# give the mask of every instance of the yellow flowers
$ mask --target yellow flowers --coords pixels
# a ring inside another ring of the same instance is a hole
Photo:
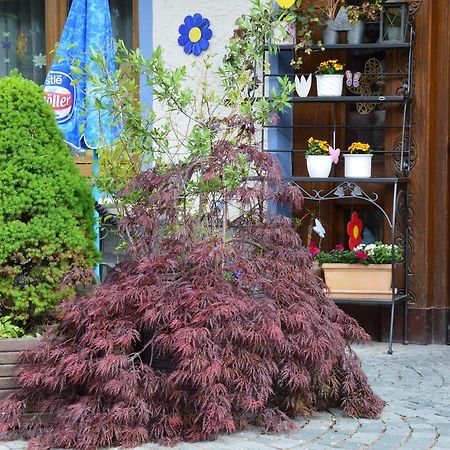
[[[343,71],[344,67],[338,60],[328,60],[320,63],[320,64],[316,71],[316,74],[320,75],[331,74],[338,74],[338,73]]]
[[[281,8],[286,9],[287,9],[293,6],[296,1],[297,0],[276,0],[277,3]]]
[[[371,153],[371,149],[369,144],[367,143],[357,142],[353,142],[348,148],[349,153],[354,154],[366,154]]]
[[[329,154],[329,150],[330,146],[327,141],[323,140],[315,139],[312,137],[310,137],[307,142],[308,142],[308,149],[306,153],[308,155],[314,155]]]

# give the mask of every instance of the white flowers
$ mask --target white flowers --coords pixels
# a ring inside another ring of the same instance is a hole
[[[366,244],[361,244],[357,246],[352,250],[356,252],[359,251],[363,251],[367,253],[369,257],[374,257],[377,250],[382,250],[391,251],[393,247],[389,244],[385,244],[377,242],[378,243]],[[396,245],[394,245],[394,252],[395,250],[396,252],[399,247]]]

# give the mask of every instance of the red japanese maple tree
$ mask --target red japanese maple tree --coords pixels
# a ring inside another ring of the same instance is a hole
[[[32,446],[86,449],[114,445],[134,446],[147,441],[167,442],[209,439],[256,424],[274,432],[290,428],[292,418],[337,405],[348,415],[360,417],[378,417],[384,404],[370,388],[351,343],[370,340],[367,334],[326,296],[322,281],[310,273],[312,260],[288,218],[270,216],[268,205],[273,202],[290,203],[295,211],[302,207],[301,191],[282,182],[278,166],[270,154],[263,152],[255,136],[255,118],[247,106],[239,111],[228,104],[228,114],[201,119],[196,115],[186,145],[187,155],[176,160],[156,157],[152,168],[137,174],[117,196],[126,212],[119,225],[128,237],[127,257],[91,295],[61,305],[60,323],[48,333],[40,346],[23,354],[18,375],[19,391],[0,403],[0,431],[35,435]],[[158,54],[152,62],[138,62],[151,72],[153,86],[171,79],[172,89],[155,89],[155,95],[173,107],[182,105],[190,95],[176,83],[180,73],[163,69]],[[52,413],[48,421],[28,420],[25,412],[30,405],[39,413]],[[126,132],[127,119],[133,111],[121,116]],[[153,129],[152,140],[161,141]],[[131,60],[142,58],[133,52]]]

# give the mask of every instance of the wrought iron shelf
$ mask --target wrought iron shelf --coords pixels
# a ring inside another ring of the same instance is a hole
[[[372,294],[377,298],[350,298],[354,295],[350,292],[335,293],[340,297],[330,299],[337,304],[379,305],[390,307],[389,349],[388,353],[392,353],[396,305],[401,305],[403,310],[404,342],[407,343],[408,302],[411,297],[409,288],[411,217],[409,212],[410,182],[408,175],[415,157],[411,132],[413,126],[412,117],[412,101],[414,94],[413,66],[414,62],[414,23],[408,19],[401,35],[408,38],[408,42],[392,41],[383,41],[382,24],[380,21],[380,38],[378,42],[357,44],[314,45],[302,48],[293,44],[280,45],[276,48],[280,53],[279,57],[270,54],[268,45],[264,58],[272,58],[270,62],[273,68],[269,73],[263,70],[262,79],[264,96],[270,100],[270,89],[276,86],[276,78],[286,76],[293,80],[294,76],[300,74],[293,73],[290,63],[293,54],[304,55],[306,50],[342,52],[341,56],[353,54],[370,58],[379,54],[384,56],[390,51],[396,51],[408,61],[399,72],[376,73],[385,80],[401,81],[401,88],[386,91],[395,95],[357,95],[351,91],[342,90],[345,95],[324,97],[315,96],[299,97],[295,95],[288,100],[292,104],[329,104],[332,124],[328,115],[318,115],[321,124],[297,123],[292,112],[279,114],[279,124],[270,122],[262,128],[262,149],[276,155],[286,175],[292,175],[292,159],[285,158],[281,153],[306,153],[301,149],[294,149],[300,145],[294,145],[294,130],[319,128],[328,134],[333,133],[333,143],[347,139],[346,130],[368,130],[399,129],[402,133],[390,148],[376,151],[378,161],[384,156],[386,162],[393,161],[392,177],[350,178],[339,176],[334,176],[327,178],[312,178],[308,176],[283,176],[283,182],[297,185],[303,194],[305,200],[320,202],[331,201],[366,202],[375,210],[381,212],[390,234],[392,278],[392,288],[386,299],[381,292]],[[348,108],[340,115],[339,104],[353,105],[362,104],[374,104],[382,107],[387,104],[398,105],[394,112],[400,114],[401,124],[392,123],[378,124],[376,120],[370,121],[365,126],[346,124]],[[394,245],[401,245],[404,251],[402,270],[396,273]],[[390,1],[389,8],[397,4]],[[398,3],[405,10],[404,3]],[[340,130],[345,131],[337,136]]]
[[[373,184],[390,184],[409,183],[410,179],[403,177],[382,177],[360,178],[334,177],[320,178],[316,178],[297,176],[291,177],[283,177],[283,180],[289,182],[299,182],[322,183],[337,183],[348,182],[362,184],[370,183]]]
[[[355,304],[362,305],[360,304],[371,305],[392,306],[392,299],[387,299],[375,298],[371,299],[357,298],[330,298],[337,304]],[[395,296],[394,303],[398,303],[403,302],[408,300],[409,296],[404,294],[400,294]]]
[[[322,48],[325,50],[381,50],[379,51],[388,50],[393,50],[410,49],[411,45],[410,43],[404,43],[396,42],[387,41],[383,42],[372,43],[354,44],[339,44],[325,45],[321,46],[317,44],[308,47],[308,49],[315,50],[322,50]],[[278,51],[292,51],[296,50],[305,51],[305,48],[296,49],[294,45],[290,44],[286,45],[282,45],[278,46]]]
[[[296,103],[306,103],[310,102],[315,103],[383,103],[404,103],[410,100],[408,97],[402,96],[357,96],[354,95],[350,96],[326,96],[296,97],[292,97],[289,102]]]

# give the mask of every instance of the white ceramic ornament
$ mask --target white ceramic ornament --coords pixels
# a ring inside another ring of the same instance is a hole
[[[297,76],[295,76],[295,84],[297,93],[299,97],[307,97],[310,91],[312,83],[312,74],[310,74],[307,79],[303,74],[300,78]]]

